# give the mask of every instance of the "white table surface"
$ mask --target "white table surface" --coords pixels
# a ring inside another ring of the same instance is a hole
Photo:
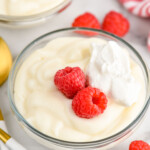
[[[127,41],[137,49],[149,66],[150,54],[146,47],[146,40],[148,33],[150,29],[150,18],[148,19],[139,18],[127,12],[118,2],[118,0],[74,0],[70,7],[56,17],[53,18],[47,22],[41,25],[35,26],[31,28],[19,29],[13,29],[2,27],[0,27],[0,35],[5,39],[9,46],[11,50],[14,59],[25,46],[34,39],[39,36],[47,32],[60,28],[66,27],[70,27],[72,22],[76,16],[87,11],[94,13],[102,23],[103,18],[107,12],[111,10],[115,10],[120,12],[124,14],[129,20],[131,24],[130,32],[123,38]],[[0,107],[2,110],[7,126],[9,133],[29,150],[47,150],[49,149],[42,146],[32,139],[23,131],[14,118],[10,109],[7,94],[7,82],[2,86],[0,88]],[[150,118],[148,117],[150,113],[150,107],[145,119],[141,125],[132,136],[122,143],[115,147],[110,150],[128,150],[128,146],[131,141],[136,139],[140,139],[145,140],[150,142]]]

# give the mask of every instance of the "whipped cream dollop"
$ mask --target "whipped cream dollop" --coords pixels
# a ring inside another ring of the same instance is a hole
[[[140,89],[140,85],[135,79],[132,75],[131,71],[130,62],[130,58],[127,52],[122,49],[116,42],[112,41],[107,41],[109,42],[105,45],[98,45],[93,43],[92,45],[93,51],[92,49],[92,54],[89,65],[88,66],[87,73],[89,78],[89,82],[91,86],[101,89],[103,92],[117,102],[126,106],[130,106],[135,102],[138,100],[139,91]]]

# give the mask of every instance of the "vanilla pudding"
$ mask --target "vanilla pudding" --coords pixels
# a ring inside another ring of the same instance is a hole
[[[18,72],[15,80],[14,93],[15,102],[18,109],[23,116],[33,127],[42,132],[46,134],[55,138],[68,141],[81,142],[92,141],[102,139],[110,136],[120,131],[135,119],[142,109],[145,102],[146,94],[145,82],[143,73],[141,69],[138,64],[133,61],[128,55],[129,55],[127,51],[118,45],[124,52],[129,59],[126,63],[124,63],[124,59],[121,67],[125,67],[123,64],[128,64],[125,70],[129,73],[124,78],[125,72],[116,75],[115,78],[123,79],[123,82],[127,88],[130,84],[134,86],[139,85],[132,97],[136,96],[136,102],[134,99],[131,104],[127,98],[131,97],[126,93],[123,99],[114,99],[116,98],[120,98],[116,93],[117,90],[115,89],[114,95],[110,94],[112,89],[113,84],[107,89],[100,89],[105,92],[108,99],[108,104],[106,109],[103,114],[90,119],[86,119],[76,116],[71,106],[72,100],[65,97],[56,87],[54,83],[54,76],[57,71],[68,66],[74,67],[78,66],[86,73],[91,77],[94,76],[90,72],[91,59],[93,55],[94,50],[93,43],[107,49],[108,42],[99,38],[88,38],[66,37],[62,38],[58,38],[51,41],[44,47],[33,52],[24,62],[20,68]],[[114,79],[114,76],[110,76],[110,80]],[[118,93],[120,90],[123,92],[124,90],[118,89]],[[92,78],[91,78],[90,82],[93,83]],[[106,55],[108,59],[110,55]],[[107,75],[112,71],[108,71]],[[104,85],[107,82],[103,82]],[[103,88],[103,86],[99,87]]]
[[[54,8],[61,4],[65,1],[67,0],[0,0],[0,14],[2,15],[19,16],[27,16],[37,14]]]

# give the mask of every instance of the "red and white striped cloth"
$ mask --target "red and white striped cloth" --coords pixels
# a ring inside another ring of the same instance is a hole
[[[150,0],[119,0],[127,10],[136,15],[142,17],[150,17]],[[148,43],[147,41],[149,51],[150,49],[150,34],[149,32],[148,39]]]
[[[150,34],[149,32],[148,38],[147,45],[148,43],[148,48],[150,51]]]

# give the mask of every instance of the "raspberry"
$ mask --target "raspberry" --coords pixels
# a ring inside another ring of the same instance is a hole
[[[81,15],[76,18],[75,19],[73,23],[72,22],[72,27],[85,27],[89,28],[100,29],[100,24],[97,18],[92,14],[88,12],[85,13]],[[87,35],[91,36],[89,35],[94,35],[97,33],[93,31],[94,32],[90,31],[80,31],[79,33]]]
[[[139,140],[140,141],[135,141],[131,142],[130,147],[129,145],[129,150],[150,150],[150,145],[147,143],[143,141]]]
[[[99,90],[100,89],[95,88],[88,86],[90,87],[85,88],[77,93],[77,94],[73,99],[72,104],[72,108],[77,116],[81,117],[82,118],[88,118],[86,119],[92,118],[102,113],[103,113],[107,106],[107,99],[104,93]]]
[[[75,68],[69,67],[67,67],[63,69],[56,72],[54,79],[55,84],[60,91],[69,98],[73,98],[76,93],[85,87],[85,80],[86,82],[85,76],[82,70],[78,67],[73,67]]]
[[[123,15],[119,13],[114,11],[110,11],[105,17],[102,25],[102,29],[109,32],[117,35],[121,37],[125,35],[128,31],[129,30],[129,26],[130,26],[128,21]]]

